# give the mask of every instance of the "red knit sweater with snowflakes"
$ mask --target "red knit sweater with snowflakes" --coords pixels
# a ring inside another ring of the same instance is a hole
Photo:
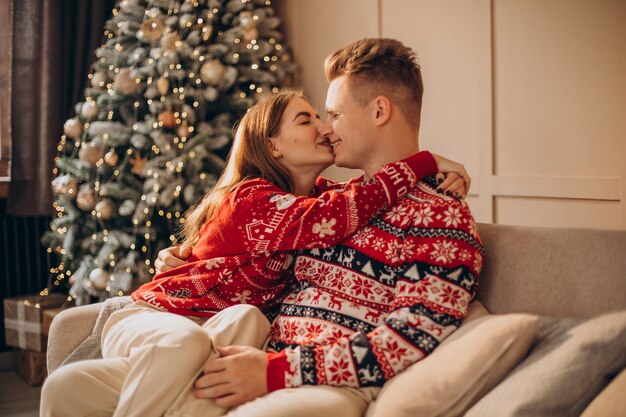
[[[330,247],[364,226],[385,206],[393,204],[404,195],[421,179],[436,172],[436,164],[431,154],[424,150],[402,161],[388,164],[367,183],[346,185],[336,190],[332,189],[336,184],[318,178],[314,192],[318,197],[297,197],[280,189],[266,180],[256,179],[244,182],[228,195],[212,220],[202,227],[199,240],[186,264],[155,276],[151,282],[143,285],[131,295],[133,300],[142,300],[177,314],[208,317],[230,306],[243,303],[255,305],[266,312],[280,303],[293,287],[292,271],[293,251],[298,249]]]
[[[361,230],[331,248],[303,250],[296,258],[295,269],[298,288],[284,300],[273,326],[268,356],[268,387],[270,391],[304,384],[358,387],[382,386],[384,382],[429,354],[458,327],[476,293],[479,275],[483,262],[483,247],[468,206],[464,201],[438,194],[433,178],[428,178]]]

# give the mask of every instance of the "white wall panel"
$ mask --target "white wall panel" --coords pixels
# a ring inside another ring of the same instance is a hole
[[[496,173],[504,175],[524,175],[592,177],[620,177],[626,154],[617,151],[626,139],[626,1],[548,0],[494,1],[494,52],[495,84],[494,89],[496,154],[495,159]]]
[[[277,2],[286,28],[287,37],[301,70],[300,82],[321,113],[327,84],[320,67],[324,57],[333,50],[366,36],[396,37],[416,51],[422,66],[425,88],[420,141],[422,147],[463,162],[473,178],[472,192],[467,201],[478,221],[541,226],[570,226],[626,229],[626,55],[626,0],[476,0],[464,2],[452,0],[281,0]],[[326,174],[340,181],[356,175],[358,171],[330,169]]]

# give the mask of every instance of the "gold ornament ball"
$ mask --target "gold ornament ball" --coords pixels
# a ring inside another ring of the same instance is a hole
[[[107,74],[103,71],[98,71],[94,73],[93,74],[90,82],[92,87],[98,89],[103,89],[106,84],[107,78]]]
[[[96,204],[95,208],[96,212],[100,214],[100,218],[104,220],[108,220],[112,218],[116,211],[114,203],[109,199],[104,199]]]
[[[253,40],[258,39],[259,35],[258,29],[254,28],[250,28],[252,29],[248,29],[243,32],[243,37],[244,41],[249,43]]]
[[[109,279],[109,273],[101,268],[96,268],[92,270],[89,276],[89,280],[96,289],[100,290],[104,290],[107,286]]]
[[[190,138],[192,131],[191,127],[185,122],[183,122],[177,127],[176,131],[179,138],[186,137],[186,138]]]
[[[73,138],[71,139],[76,139],[80,137],[83,131],[83,126],[78,118],[71,118],[66,121],[64,125],[64,134],[68,137]]]
[[[170,110],[165,110],[158,114],[158,122],[162,124],[163,127],[168,128],[172,128],[176,126],[176,118],[174,114],[175,113]]]
[[[165,50],[172,52],[176,52],[180,44],[181,40],[178,34],[174,32],[168,32],[161,38],[160,43],[161,47]]]
[[[85,118],[90,119],[94,118],[98,113],[98,108],[95,102],[93,101],[87,101],[82,104],[81,109],[81,113]]]
[[[204,64],[201,68],[200,73],[200,77],[203,82],[207,84],[214,85],[218,85],[221,81],[224,75],[225,71],[225,67],[220,61],[216,60],[210,60]]]
[[[164,21],[157,17],[152,17],[152,18],[145,20],[142,24],[138,33],[138,36],[143,39],[150,42],[159,40],[163,34],[165,27]]]
[[[118,163],[119,159],[118,155],[115,151],[111,149],[105,154],[104,159],[105,163],[106,163],[110,166],[114,166]]]
[[[95,206],[95,193],[93,189],[87,184],[83,184],[80,188],[77,197],[76,202],[78,207],[83,211],[88,212],[92,210]]]
[[[126,95],[132,94],[138,90],[140,86],[134,77],[132,77],[130,68],[122,68],[115,77],[114,84],[114,88],[122,93]]]
[[[72,177],[68,173],[55,178],[52,182],[52,189],[55,196],[63,196],[68,197],[71,199],[77,198],[76,197],[78,189],[78,183],[77,179]]]
[[[167,77],[160,77],[157,81],[156,83],[157,89],[162,96],[166,95],[169,90],[169,87],[170,83]]]
[[[251,29],[256,27],[256,21],[254,20],[254,16],[252,12],[250,11],[245,11],[241,13],[240,14],[240,24],[245,30]]]
[[[89,142],[82,145],[79,151],[78,156],[80,160],[88,163],[91,165],[96,165],[98,161],[102,158],[104,154],[104,150],[102,146],[93,142]]]

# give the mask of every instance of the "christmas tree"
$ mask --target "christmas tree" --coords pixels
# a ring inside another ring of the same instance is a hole
[[[212,188],[223,166],[232,136],[232,126],[248,108],[264,96],[275,93],[293,69],[278,30],[279,22],[268,0],[122,0],[105,26],[103,45],[97,50],[84,100],[76,105],[76,116],[67,120],[59,145],[53,183],[56,215],[43,239],[49,251],[57,253],[60,261],[51,271],[50,288],[69,282],[70,294],[79,305],[113,296],[127,294],[155,273],[152,262],[160,249],[174,243],[186,210]]]

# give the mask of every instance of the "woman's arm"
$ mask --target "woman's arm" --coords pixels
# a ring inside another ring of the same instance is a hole
[[[429,152],[423,151],[406,159],[388,164],[375,174],[369,181],[361,183],[348,183],[343,187],[326,191],[315,198],[298,196],[282,191],[277,187],[265,180],[254,180],[246,182],[230,196],[233,207],[233,219],[237,225],[246,249],[250,251],[266,251],[289,250],[332,246],[364,226],[385,206],[394,204],[398,199],[406,195],[423,177],[433,175],[437,169],[435,161]]]

